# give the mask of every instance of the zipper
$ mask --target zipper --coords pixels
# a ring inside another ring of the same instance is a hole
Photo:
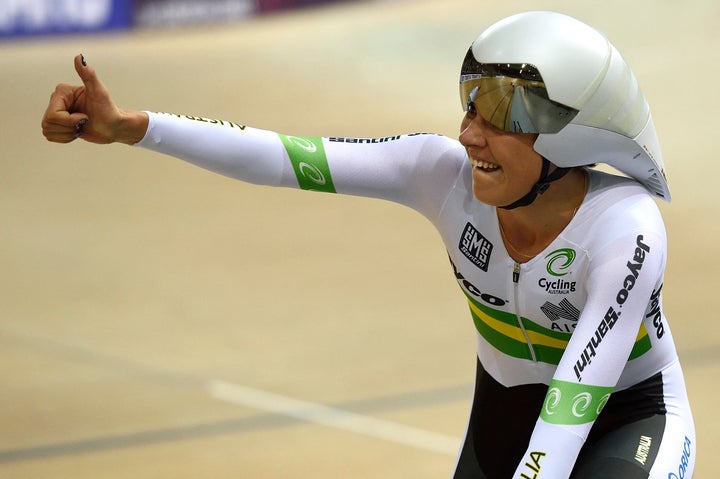
[[[537,357],[527,331],[522,321],[519,309],[519,282],[521,269],[521,265],[517,262],[514,262],[512,274],[512,278],[514,290],[515,313],[518,325],[525,339],[532,361],[537,363]]]

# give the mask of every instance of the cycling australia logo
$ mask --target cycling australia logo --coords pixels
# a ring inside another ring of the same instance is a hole
[[[483,271],[487,272],[491,254],[494,245],[488,240],[471,224],[467,223],[461,237],[459,249],[472,263]]]
[[[576,282],[564,278],[571,273],[569,270],[576,258],[576,254],[575,250],[568,248],[561,248],[548,254],[545,258],[547,260],[546,269],[551,278],[541,278],[537,284],[544,289],[547,294],[568,294],[576,290]]]
[[[563,248],[554,251],[550,253],[544,258],[549,260],[546,267],[547,272],[553,276],[558,277],[562,277],[568,275],[567,269],[571,266],[575,259],[576,253],[573,249]]]

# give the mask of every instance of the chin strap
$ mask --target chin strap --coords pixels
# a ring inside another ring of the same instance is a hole
[[[550,184],[566,175],[570,170],[570,168],[561,168],[559,167],[550,174],[548,174],[551,165],[551,162],[544,157],[542,157],[543,162],[539,180],[528,193],[516,201],[508,205],[499,207],[508,210],[529,205],[537,198],[537,196],[542,194],[549,188]]]

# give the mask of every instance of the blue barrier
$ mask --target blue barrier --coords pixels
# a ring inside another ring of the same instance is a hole
[[[132,0],[0,0],[0,37],[24,37],[34,35],[45,35],[94,32],[129,28],[132,24],[133,10]]]
[[[349,0],[0,0],[0,39],[46,35],[89,33],[128,29],[135,26],[152,27],[229,21],[277,10],[302,8],[308,6],[340,2]]]

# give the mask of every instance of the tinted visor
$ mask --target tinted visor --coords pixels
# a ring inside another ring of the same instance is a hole
[[[572,121],[578,111],[549,99],[545,85],[537,68],[528,64],[486,64],[477,62],[470,48],[463,64],[460,80],[460,93],[463,106],[466,112],[472,104],[479,115],[494,126],[504,131],[522,133],[556,133]]]

